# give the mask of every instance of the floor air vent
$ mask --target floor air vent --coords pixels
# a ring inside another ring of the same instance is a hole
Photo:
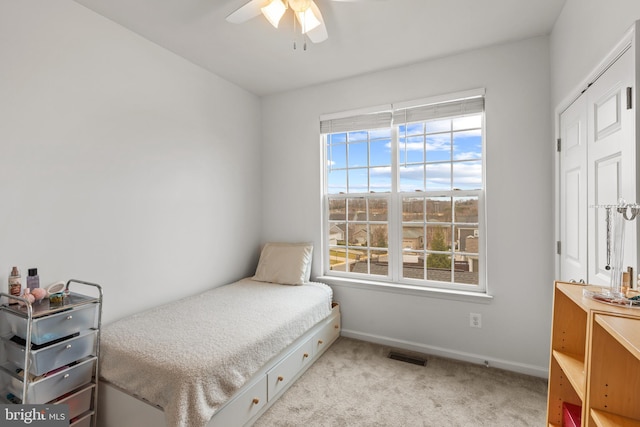
[[[409,363],[422,366],[426,366],[428,360],[425,358],[405,354],[393,351],[391,351],[388,356],[388,358]]]

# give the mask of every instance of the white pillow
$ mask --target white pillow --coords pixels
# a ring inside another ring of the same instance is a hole
[[[262,250],[257,268],[252,280],[290,285],[301,285],[309,281],[313,246],[311,243],[275,243],[271,242],[266,244]]]

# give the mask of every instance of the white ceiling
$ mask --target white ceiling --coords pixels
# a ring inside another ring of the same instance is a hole
[[[485,46],[549,34],[566,0],[365,0],[350,2],[327,0],[315,0],[323,15],[330,39],[318,44],[309,44],[306,51],[301,49],[300,34],[296,36],[298,49],[293,51],[294,34],[291,15],[286,15],[277,31],[261,16],[241,24],[226,23],[225,17],[249,0],[74,0],[85,6],[181,56],[258,95],[270,94],[431,59]]]

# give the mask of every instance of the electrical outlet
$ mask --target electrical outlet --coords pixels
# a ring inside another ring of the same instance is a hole
[[[470,327],[479,328],[483,327],[482,326],[482,318],[481,314],[477,313],[470,313],[469,320],[470,318]]]

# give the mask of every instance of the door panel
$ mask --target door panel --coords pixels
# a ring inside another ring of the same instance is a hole
[[[618,202],[621,192],[621,156],[619,152],[605,158],[596,160],[595,159],[593,167],[595,175],[594,182],[595,190],[593,194],[593,205],[614,205]],[[590,229],[595,235],[594,241],[593,261],[589,264],[592,266],[590,283],[599,284],[608,286],[610,283],[610,270],[605,269],[608,264],[607,249],[606,214],[606,210],[602,209],[590,208],[590,214],[594,219],[595,229]]]
[[[620,91],[614,88],[613,92],[604,96],[603,99],[594,104],[595,137],[595,141],[599,141],[616,132],[621,129],[622,125],[621,120],[620,109],[621,95]]]
[[[586,197],[587,187],[587,157],[586,98],[582,96],[563,112],[560,118],[560,133],[562,144],[560,166],[560,237],[562,243],[560,269],[560,280],[572,281],[587,280],[587,239],[585,234],[587,225]]]
[[[567,195],[565,215],[566,220],[565,223],[565,241],[564,255],[567,262],[573,263],[578,267],[584,263],[581,257],[586,255],[585,247],[586,239],[583,235],[584,230],[580,229],[580,188],[584,173],[579,168],[568,170],[565,174],[565,182],[567,191]],[[573,277],[586,278],[586,271],[579,270],[574,273]]]

